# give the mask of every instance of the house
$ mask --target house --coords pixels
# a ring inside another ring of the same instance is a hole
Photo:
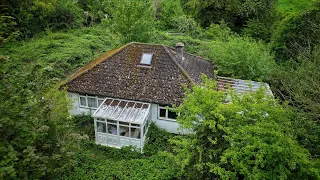
[[[94,120],[96,143],[109,146],[118,147],[131,145],[136,146],[142,149],[145,141],[145,136],[151,121],[156,123],[160,127],[172,133],[183,133],[183,129],[179,129],[179,125],[176,121],[176,113],[170,111],[166,106],[178,105],[182,103],[184,96],[184,90],[182,84],[189,88],[194,84],[201,84],[201,73],[210,78],[214,78],[212,63],[209,62],[202,58],[185,52],[183,43],[177,43],[175,48],[157,44],[129,43],[124,46],[106,53],[90,63],[68,79],[64,85],[69,93],[69,97],[75,100],[70,114],[92,113]],[[239,92],[250,91],[249,83],[255,91],[262,83],[246,81],[221,77],[217,77],[219,89],[225,89],[228,83]]]

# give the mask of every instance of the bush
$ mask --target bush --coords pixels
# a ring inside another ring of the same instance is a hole
[[[226,41],[212,41],[209,46],[207,54],[212,61],[214,65],[218,68],[218,72],[220,75],[237,78],[244,79],[260,81],[268,79],[273,67],[275,66],[273,59],[274,58],[267,47],[263,43],[252,40],[248,38],[244,38],[232,36]]]
[[[315,179],[319,178],[319,170],[310,159],[310,155],[308,151],[300,146],[295,139],[295,134],[290,122],[294,115],[291,110],[281,105],[271,97],[265,94],[265,88],[260,90],[239,96],[233,91],[227,91],[228,95],[224,91],[216,91],[217,83],[204,77],[202,86],[194,86],[191,90],[187,90],[185,99],[182,105],[177,108],[180,113],[177,120],[182,127],[192,129],[194,133],[185,138],[180,136],[172,140],[174,154],[177,163],[185,174],[187,179],[271,179],[279,178],[282,179]],[[225,103],[228,96],[232,99],[230,103]]]
[[[150,125],[148,132],[146,136],[146,139],[143,151],[147,156],[154,155],[158,153],[159,152],[166,151],[171,149],[170,145],[168,144],[168,140],[172,138],[174,135],[170,133],[169,133],[162,129],[156,126],[156,125],[153,121]]]
[[[320,18],[320,2],[316,1],[311,8],[296,14],[289,16],[282,21],[273,34],[271,44],[272,44],[272,48],[275,53],[276,59],[278,61],[287,61],[291,59],[297,60],[298,57],[301,56],[301,52],[305,52],[308,51],[309,53],[313,51],[314,47],[320,44],[320,28],[319,24]]]

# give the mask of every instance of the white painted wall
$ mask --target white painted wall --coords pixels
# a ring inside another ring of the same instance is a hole
[[[96,109],[84,108],[80,108],[79,98],[79,94],[77,93],[75,93],[69,92],[69,98],[71,98],[73,102],[73,106],[71,110],[69,111],[71,115],[76,115],[84,113],[85,114],[93,114],[95,110]]]
[[[151,104],[151,113],[150,117],[152,121],[156,123],[157,126],[161,128],[166,130],[168,132],[177,134],[180,133],[184,134],[187,131],[182,128],[181,129],[177,121],[169,120],[159,119],[158,116],[159,111],[158,110],[158,104]]]
[[[151,103],[151,110],[149,118],[154,122],[155,122],[157,126],[171,133],[176,133],[174,134],[182,133],[186,133],[186,130],[181,129],[180,130],[179,125],[176,121],[170,120],[159,119],[158,116],[158,104]],[[69,92],[69,99],[70,97],[73,101],[73,109],[69,111],[71,115],[76,115],[84,113],[85,114],[91,114],[92,115],[96,109],[84,108],[80,108],[79,98],[79,94],[77,93],[75,93]]]

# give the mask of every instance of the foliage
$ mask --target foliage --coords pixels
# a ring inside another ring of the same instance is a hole
[[[53,33],[48,31],[46,36],[39,37],[26,42],[14,43],[9,44],[0,49],[0,55],[6,56],[13,61],[20,62],[27,62],[37,64],[41,64],[46,70],[48,78],[65,78],[71,71],[78,67],[82,67],[89,62],[106,51],[119,46],[120,38],[109,31],[103,26],[92,28],[84,28],[63,33]],[[102,35],[105,38],[101,38]]]
[[[248,25],[248,21],[260,23],[264,23],[264,26],[259,27],[259,31],[266,31],[267,28],[269,33],[271,27],[268,25],[273,23],[275,14],[276,0],[259,0],[255,1],[247,0],[238,0],[224,1],[216,0],[203,2],[199,0],[185,0],[185,2],[192,13],[199,21],[203,27],[207,27],[213,23],[218,23],[222,20],[226,22],[231,28],[237,32],[239,32]]]
[[[174,18],[173,19],[173,28],[174,28],[179,31],[178,32],[187,34],[188,35],[198,35],[201,30],[200,28],[194,20],[193,18],[188,17],[184,15],[182,16],[178,16]]]
[[[183,10],[180,4],[180,0],[155,0],[153,3],[155,14],[156,19],[160,29],[169,29],[173,28],[175,24],[173,20],[174,19],[180,16],[183,16],[184,14]]]
[[[320,44],[320,28],[319,24],[320,18],[320,2],[316,1],[311,8],[296,14],[289,16],[281,22],[275,31],[273,35],[271,44],[272,48],[275,53],[277,61],[287,61],[291,59],[291,58],[295,60],[302,55],[301,52],[309,52],[308,54],[313,51],[314,47]]]
[[[161,153],[155,154],[149,157],[143,155],[138,152],[132,151],[130,147],[124,147],[120,149],[97,145],[93,142],[84,141],[82,146],[77,154],[77,159],[78,165],[75,169],[71,174],[61,176],[62,179],[172,179],[179,178],[178,170],[176,166],[171,166],[174,164],[174,160],[166,155],[165,153]],[[149,133],[148,136],[152,139],[156,138],[150,136],[157,136],[159,142],[164,142],[164,138],[160,140],[158,135],[153,133]],[[153,130],[157,130],[154,124]]]
[[[284,16],[290,15],[291,14],[295,14],[299,12],[304,10],[304,9],[308,8],[308,6],[315,0],[278,0],[277,10]]]
[[[202,86],[194,86],[192,90],[187,90],[187,96],[182,104],[178,109],[180,113],[178,117],[178,121],[183,127],[192,129],[194,133],[187,138],[180,137],[170,141],[175,145],[173,149],[175,153],[176,161],[182,169],[188,179],[210,179],[215,178],[230,179],[241,178],[256,179],[291,178],[305,179],[306,178],[319,178],[319,173],[310,160],[308,151],[299,146],[295,139],[295,135],[291,128],[290,120],[293,115],[288,109],[284,108],[276,101],[272,98],[265,95],[264,89],[240,96],[231,91],[228,92],[231,102],[226,103],[227,95],[223,92],[216,91],[216,83],[204,77]]]
[[[320,149],[319,144],[320,146],[320,127],[318,123],[320,116],[320,103],[319,84],[320,74],[319,70],[320,62],[320,57],[319,55],[320,51],[319,47],[306,57],[306,53],[303,53],[303,57],[299,58],[298,62],[294,61],[290,61],[281,65],[280,64],[274,73],[273,72],[272,84],[274,84],[274,92],[280,97],[284,100],[289,101],[291,106],[295,107],[296,110],[301,113],[305,116],[302,121],[297,121],[296,127],[300,129],[303,128],[299,139],[301,139],[303,145],[307,147],[314,156],[319,156]]]
[[[64,173],[71,170],[76,165],[73,155],[75,146],[74,139],[83,137],[70,133],[70,124],[68,120],[70,103],[67,100],[67,93],[64,91],[59,91],[57,86],[51,86],[57,82],[54,79],[48,80],[45,69],[39,65],[25,64],[9,60],[1,62],[0,85],[0,99],[2,103],[0,104],[1,147],[0,152],[1,156],[0,163],[1,174],[0,175],[1,179],[27,178],[34,179],[49,177],[55,174]],[[19,73],[16,69],[20,69]]]
[[[166,132],[165,130],[158,127],[157,127],[155,123],[153,123],[155,122],[151,123],[147,134],[146,136],[147,136],[143,150],[144,154],[145,154],[148,156],[157,154],[158,152],[167,151],[171,149],[170,143],[169,145],[167,141],[173,137],[173,134]]]
[[[151,36],[154,28],[153,17],[153,10],[150,1],[146,0],[140,1],[142,0],[116,0],[113,3],[111,14],[112,12],[112,17],[113,27],[114,31],[120,33],[124,37],[124,41],[127,42],[137,41],[138,42],[147,42]]]
[[[230,76],[235,78],[256,80],[257,81],[266,80],[270,74],[272,69],[274,65],[273,57],[269,50],[263,43],[252,40],[248,38],[237,37],[231,36],[225,41],[214,41],[210,42],[209,47],[206,54],[209,58],[213,60],[213,63],[217,66],[219,74],[226,76]]]
[[[90,139],[94,139],[95,138],[94,125],[94,121],[91,115],[83,114],[79,115],[76,115],[72,116],[71,120],[74,125],[74,131],[80,134],[84,134],[89,136]]]
[[[63,28],[68,28],[77,27],[80,25],[81,17],[81,10],[76,6],[74,1],[66,0],[59,1],[55,0],[29,0],[25,1],[21,0],[6,0],[0,8],[2,9],[0,16],[11,17],[5,24],[11,24],[11,28],[5,29],[4,34],[5,39],[10,36],[11,32],[19,32],[20,38],[21,39],[29,38],[36,34],[41,32],[48,28],[56,30]]]

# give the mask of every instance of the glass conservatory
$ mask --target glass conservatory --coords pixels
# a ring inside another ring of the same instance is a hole
[[[131,145],[141,149],[141,152],[145,141],[145,137],[149,127],[150,123],[149,117],[151,104],[149,103],[140,102],[125,100],[106,98],[104,101],[93,114],[95,131],[96,143],[99,144],[119,148],[123,146],[127,146]]]

